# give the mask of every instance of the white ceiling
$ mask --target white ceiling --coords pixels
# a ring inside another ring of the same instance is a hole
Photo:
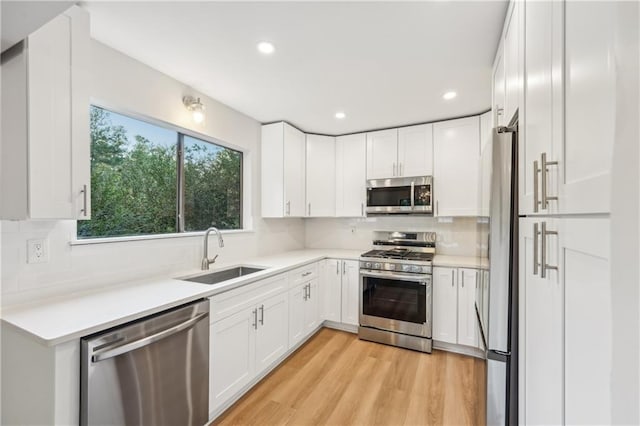
[[[491,68],[507,6],[507,1],[458,2],[454,1],[426,2],[277,2],[92,2],[82,4],[91,13],[92,37],[262,122],[286,120],[308,132],[339,134],[461,116],[482,112],[490,107]],[[277,51],[271,56],[260,55],[255,45],[262,40],[272,41]],[[455,90],[459,96],[451,101],[443,101],[442,93]],[[346,119],[338,120],[333,116],[338,109],[348,114]]]
[[[1,50],[4,51],[20,41],[39,28],[47,22],[73,5],[73,1],[14,1],[2,0],[0,2],[1,26]]]

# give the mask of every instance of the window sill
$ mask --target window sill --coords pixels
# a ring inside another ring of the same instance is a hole
[[[97,244],[115,243],[137,241],[155,240],[164,239],[182,238],[203,237],[206,231],[198,231],[196,232],[190,232],[166,234],[116,237],[91,238],[85,239],[75,239],[68,243],[72,246],[77,246]],[[251,229],[242,229],[240,230],[222,230],[220,231],[222,235],[244,234],[255,232]]]

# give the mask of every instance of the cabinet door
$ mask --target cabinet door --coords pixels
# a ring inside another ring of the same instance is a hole
[[[493,105],[492,110],[494,127],[502,126],[506,126],[505,119],[505,86],[504,63],[504,58],[503,45],[500,45],[497,55],[493,72]]]
[[[457,310],[458,306],[457,299],[457,273],[456,268],[433,267],[433,340],[456,344],[457,342]]]
[[[258,329],[256,335],[256,347],[255,351],[256,361],[256,374],[258,374],[267,368],[288,350],[288,329],[289,325],[288,308],[288,292],[283,292],[281,294],[271,297],[258,305]]]
[[[433,173],[433,124],[417,125],[398,129],[398,166],[397,175],[405,177],[418,176],[431,176]]]
[[[297,343],[301,341],[305,334],[304,313],[306,303],[305,296],[305,289],[306,283],[298,285],[289,291],[289,348],[294,347]]]
[[[457,343],[463,345],[478,347],[478,325],[475,307],[479,290],[479,277],[477,269],[460,268],[458,271],[458,305],[457,328]]]
[[[73,130],[72,111],[73,77],[71,65],[73,60],[71,40],[72,36],[72,21],[68,15],[63,14],[58,16],[28,37],[27,59],[28,67],[28,153],[29,217],[35,219],[58,218],[76,218],[75,198],[70,191],[76,189],[73,185],[73,147],[72,140]],[[88,125],[88,112],[85,116]],[[88,144],[87,138],[85,134],[85,144]],[[88,111],[88,103],[84,106]],[[88,126],[82,128],[88,131]],[[85,161],[89,161],[88,155]]]
[[[520,402],[519,415],[521,424],[563,424],[563,296],[564,292],[559,277],[558,271],[551,270],[547,271],[546,277],[542,279],[539,265],[541,261],[540,221],[532,218],[524,218],[520,220],[519,338],[519,388]],[[550,235],[545,247],[547,264],[557,265],[558,256],[557,239]],[[551,230],[557,230],[557,221],[553,219],[546,219],[546,226]],[[538,235],[534,235],[534,224],[537,225]],[[538,264],[537,270],[533,267]]]
[[[477,216],[479,208],[478,193],[480,146],[479,116],[447,121],[434,124],[434,189],[436,204],[436,216]]]
[[[559,274],[562,278],[565,292],[564,299],[564,421],[568,424],[612,424],[611,389],[613,322],[610,270],[609,228],[611,221],[607,218],[569,218],[558,220],[558,236],[560,252],[558,258]]]
[[[359,304],[360,288],[359,265],[359,261],[343,260],[341,269],[342,273],[342,308],[341,317],[342,323],[353,325],[359,325],[359,313],[360,309]]]
[[[334,137],[315,135],[306,135],[306,181],[307,217],[330,217],[335,216],[336,210],[336,162],[335,141]]]
[[[252,307],[211,324],[210,331],[210,379],[209,410],[214,411],[244,386],[252,380],[255,370],[255,308]]]
[[[562,122],[563,118],[562,105],[562,18],[563,2],[527,2],[523,4],[525,8],[525,55],[526,67],[524,79],[524,114],[521,121],[519,160],[522,172],[520,176],[520,214],[533,214],[537,212],[547,214],[557,212],[557,202],[551,202],[547,205],[540,205],[540,175],[536,170],[540,170],[541,154],[546,153],[550,161],[556,154],[553,146],[562,146]],[[548,192],[557,195],[557,186],[552,188],[550,184]],[[538,191],[534,194],[534,185],[537,185]]]
[[[285,201],[284,212],[285,216],[298,217],[305,216],[306,212],[305,205],[305,135],[300,131],[285,123],[284,126],[284,197]]]
[[[341,261],[336,259],[328,259],[323,262],[324,266],[321,275],[320,290],[322,294],[322,312],[321,319],[337,322],[341,322]]]
[[[505,116],[504,123],[509,124],[518,109],[521,87],[521,77],[522,73],[520,56],[521,52],[520,46],[521,38],[520,12],[521,6],[521,1],[514,1],[511,8],[505,24],[504,45],[505,85]]]
[[[479,170],[480,174],[478,183],[479,215],[485,217],[490,216],[490,200],[492,161],[492,148],[493,128],[491,125],[491,111],[480,116],[481,153],[479,163],[480,161]]]
[[[341,217],[357,217],[364,216],[364,209],[366,201],[366,133],[336,137],[336,216]]]
[[[319,326],[320,320],[320,298],[318,290],[318,280],[314,279],[304,285],[307,287],[307,295],[304,307],[304,325],[305,329],[304,334],[305,336],[314,331]]]
[[[621,49],[616,44],[616,12],[620,5],[616,2],[599,2],[587,3],[567,1],[565,5],[565,109],[565,137],[564,146],[552,160],[560,160],[560,167],[550,167],[551,187],[555,174],[561,178],[559,193],[559,209],[561,213],[593,213],[610,211],[610,174],[615,137],[616,91],[616,65],[621,60],[615,56]]]
[[[398,129],[390,129],[367,133],[367,150],[366,154],[367,168],[367,179],[373,179],[388,178],[398,176],[398,167],[397,160],[398,154],[397,150],[398,140]]]

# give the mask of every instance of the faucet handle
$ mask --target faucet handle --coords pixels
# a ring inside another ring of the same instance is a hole
[[[210,261],[209,259],[209,263],[215,263],[216,259],[218,258],[219,254],[216,254]]]

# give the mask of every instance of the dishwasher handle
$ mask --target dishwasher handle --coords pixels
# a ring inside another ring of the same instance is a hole
[[[108,349],[97,354],[92,355],[91,360],[95,363],[138,349],[156,342],[175,334],[193,327],[199,321],[208,316],[208,312],[204,312],[188,320],[159,332],[143,338],[117,347],[112,349]]]

